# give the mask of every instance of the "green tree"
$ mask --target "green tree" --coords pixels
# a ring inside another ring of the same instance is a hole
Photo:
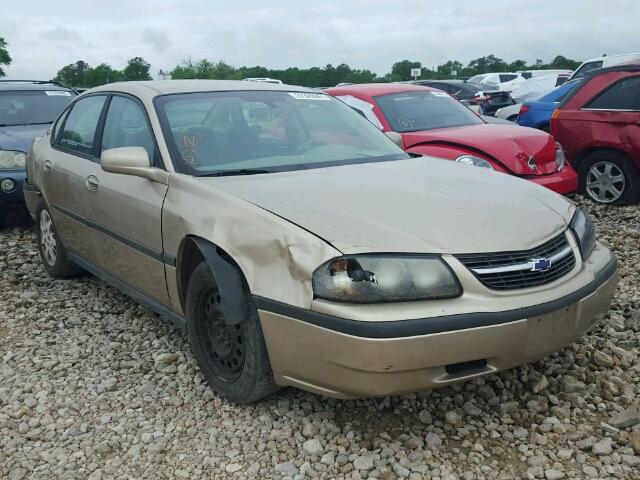
[[[3,65],[8,66],[12,61],[12,59],[8,52],[7,44],[4,38],[0,36],[0,77],[6,76],[2,66]]]
[[[574,70],[580,66],[581,62],[579,61],[569,59],[561,55],[557,55],[549,65],[551,67],[555,69],[569,69]]]
[[[507,64],[501,59],[491,54],[485,57],[480,57],[469,62],[468,67],[473,69],[476,74],[489,73],[503,71],[507,69]]]
[[[134,57],[128,61],[127,65],[123,71],[124,79],[129,81],[142,80],[151,80],[151,76],[149,73],[150,67],[151,65],[145,60],[141,57]]]
[[[408,60],[402,60],[402,61],[394,63],[392,67],[390,77],[389,76],[390,81],[407,81],[412,79],[411,74],[411,68],[422,68],[421,62],[412,61]]]
[[[86,86],[84,77],[91,67],[85,62],[80,60],[75,63],[69,64],[58,71],[56,75],[55,80],[70,86],[79,87]]]
[[[124,77],[122,72],[114,69],[109,65],[105,63],[103,63],[93,68],[91,68],[84,74],[84,86],[91,88],[92,87],[114,82],[121,81]]]

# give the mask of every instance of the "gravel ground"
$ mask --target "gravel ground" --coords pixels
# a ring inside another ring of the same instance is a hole
[[[23,228],[5,229],[0,234],[0,478],[18,479],[195,478],[359,478],[401,479],[640,478],[640,340],[640,207],[602,208],[584,203],[596,218],[600,237],[619,255],[621,280],[608,320],[576,344],[540,362],[453,387],[401,397],[356,401],[335,401],[287,388],[255,406],[239,407],[218,398],[204,382],[191,355],[186,336],[138,304],[90,276],[68,281],[52,281],[40,267],[32,231]]]

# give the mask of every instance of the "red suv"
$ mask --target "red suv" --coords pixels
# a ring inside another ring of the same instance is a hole
[[[612,204],[626,204],[637,203],[640,198],[640,64],[616,66],[595,71],[584,79],[564,100],[553,113],[551,121],[551,132],[564,149],[568,161],[578,170],[580,179],[580,190],[596,202]]]

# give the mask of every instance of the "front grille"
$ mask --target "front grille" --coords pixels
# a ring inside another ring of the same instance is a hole
[[[535,248],[524,251],[477,254],[462,254],[456,256],[483,284],[492,289],[501,290],[528,288],[549,283],[570,272],[575,267],[575,258],[564,233]],[[533,261],[537,259],[554,259],[546,270],[533,270]]]

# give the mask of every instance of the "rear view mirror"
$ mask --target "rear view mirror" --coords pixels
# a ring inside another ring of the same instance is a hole
[[[137,176],[162,183],[167,183],[167,176],[165,171],[151,166],[151,162],[146,149],[139,147],[121,147],[103,150],[100,160],[101,166],[104,171],[112,173]]]
[[[384,133],[398,146],[403,149],[404,149],[404,147],[402,135],[397,132],[393,131],[389,131]]]

